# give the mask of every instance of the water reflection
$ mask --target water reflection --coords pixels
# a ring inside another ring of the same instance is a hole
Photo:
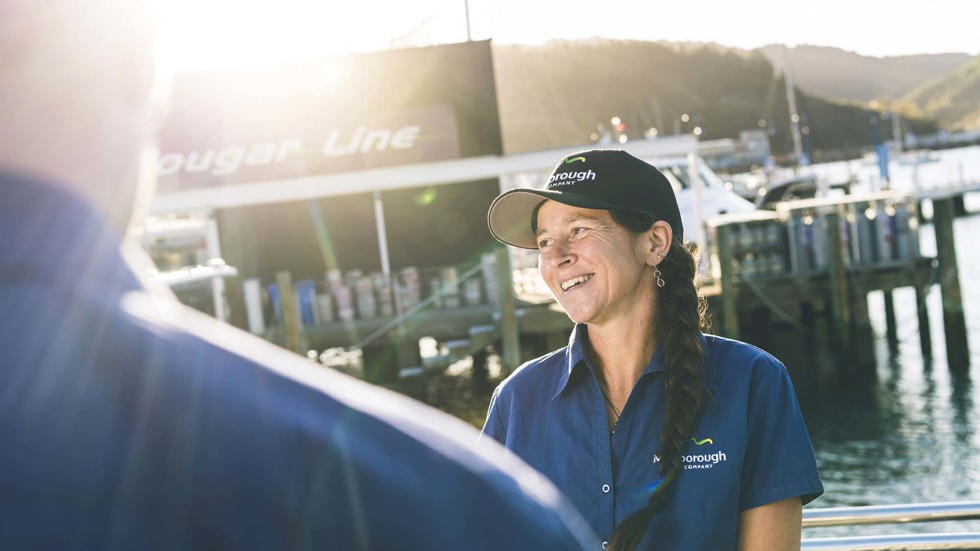
[[[879,367],[879,384],[865,389],[844,385],[828,385],[800,390],[800,396],[817,455],[827,493],[812,506],[875,505],[977,499],[980,495],[980,441],[977,437],[973,384],[968,377],[953,378],[943,369],[928,369],[922,363],[904,362],[899,354],[889,355],[886,344],[879,352],[884,359]],[[830,528],[806,531],[808,536],[883,533],[891,533],[909,528],[876,526],[859,528]],[[942,523],[918,528],[924,530],[960,531],[966,529],[963,524]],[[980,521],[975,523],[971,530],[980,530]]]

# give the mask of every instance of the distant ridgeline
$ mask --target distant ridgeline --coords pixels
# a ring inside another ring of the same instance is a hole
[[[770,132],[771,149],[777,156],[793,150],[785,83],[762,50],[747,51],[708,45],[673,45],[663,42],[594,40],[553,41],[540,46],[494,45],[498,98],[505,151],[513,152],[577,145],[603,135],[606,130],[614,141],[619,131],[631,139],[641,138],[653,127],[660,135],[691,131],[700,126],[701,139],[736,138],[742,130],[766,127]],[[816,162],[855,155],[872,143],[872,119],[878,115],[864,101],[824,98],[811,93],[796,80],[796,99],[802,127],[806,127],[803,144]],[[939,131],[938,123],[912,108],[901,111],[902,130],[922,135]],[[886,121],[878,125],[881,140],[891,139],[892,125]],[[614,117],[620,117],[620,131],[609,121]]]
[[[892,102],[903,116],[916,115],[935,120],[940,126],[948,130],[966,130],[980,128],[980,57],[962,53],[925,54],[884,57],[870,57],[831,47],[769,45],[760,49],[778,70],[787,67],[792,69],[796,85],[810,93],[825,97],[866,102],[873,100],[885,103]]]

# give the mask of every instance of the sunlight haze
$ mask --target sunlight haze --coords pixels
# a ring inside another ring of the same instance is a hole
[[[934,0],[928,3],[826,0],[820,3],[759,0],[728,2],[697,0],[666,2],[626,0],[567,0],[561,1],[469,0],[470,39],[492,39],[499,43],[541,44],[551,39],[574,39],[593,38],[713,42],[721,45],[749,49],[772,43],[832,46],[872,56],[957,52],[980,55],[980,42],[976,41],[975,24],[980,18],[980,1]],[[170,0],[159,4],[162,23],[161,50],[176,71],[261,65],[347,53],[387,49],[393,45],[418,46],[464,41],[467,37],[466,1],[460,0],[422,0],[407,2],[372,0],[339,3],[310,0],[247,1],[219,0]]]

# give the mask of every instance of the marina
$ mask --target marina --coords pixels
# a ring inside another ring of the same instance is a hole
[[[0,112],[9,136],[0,141],[0,280],[4,319],[0,432],[9,449],[0,454],[0,548],[208,547],[445,550],[718,550],[885,551],[980,550],[980,270],[974,238],[980,234],[980,59],[969,9],[961,2],[887,9],[852,2],[813,4],[804,15],[770,0],[757,3],[515,2],[167,2],[69,1],[10,5],[1,24],[6,82]]]
[[[716,333],[767,346],[777,325],[790,325],[825,340],[849,362],[838,362],[839,376],[872,381],[875,362],[867,297],[874,291],[883,295],[888,339],[894,344],[897,332],[892,294],[896,289],[911,288],[918,298],[919,345],[927,357],[935,346],[944,349],[955,370],[969,365],[967,341],[955,251],[946,245],[955,242],[951,227],[958,208],[973,189],[963,186],[948,189],[944,198],[933,188],[925,199],[909,191],[859,193],[781,203],[773,210],[757,210],[741,215],[723,215],[712,219],[707,243],[709,262],[703,272],[702,291],[708,298]],[[571,325],[538,284],[532,265],[499,253],[486,253],[480,264],[468,268],[439,291],[438,273],[427,301],[400,308],[398,317],[380,316],[272,328],[268,338],[282,342],[292,330],[291,346],[300,351],[338,346],[366,350],[362,358],[369,380],[390,381],[399,373],[420,373],[416,367],[438,370],[493,343],[509,367],[561,345]],[[939,339],[928,338],[930,324],[923,302],[934,284],[945,298],[941,326],[945,329]],[[425,336],[436,340],[445,352],[440,359],[422,358],[415,343]],[[940,229],[930,244],[920,245],[922,201],[929,201],[929,226]],[[476,298],[460,298],[468,281],[474,284]],[[377,356],[386,374],[375,374],[371,364]],[[514,285],[516,298],[500,291]],[[519,266],[510,270],[502,267],[511,261]],[[936,251],[927,256],[921,250]],[[395,357],[399,367],[390,365]]]
[[[969,237],[980,232],[979,200],[976,191],[963,194],[967,215],[950,217],[954,246],[969,357],[968,364],[958,369],[949,361],[944,313],[944,291],[936,278],[934,262],[940,252],[933,199],[913,201],[902,191],[885,193],[929,212],[916,229],[917,246],[902,258],[920,260],[862,268],[859,255],[848,257],[857,271],[870,270],[880,287],[870,291],[853,272],[849,288],[867,289],[864,313],[867,332],[860,345],[870,367],[860,383],[846,370],[853,364],[835,350],[828,325],[816,322],[809,327],[771,313],[767,348],[783,361],[792,372],[827,492],[805,509],[804,549],[969,549],[976,545],[980,522],[974,512],[969,516],[933,518],[927,522],[845,522],[830,524],[816,520],[844,509],[854,516],[869,512],[864,508],[905,508],[914,503],[926,508],[968,502],[980,494],[980,430],[976,420],[980,415],[976,381],[980,352],[980,269]],[[762,300],[776,295],[762,269],[743,282],[757,307]],[[814,301],[823,296],[790,277],[787,292]],[[517,302],[517,320],[542,310],[540,305]],[[544,327],[543,319],[552,320],[561,332],[561,318],[545,316],[532,322]],[[742,337],[755,338],[750,316]],[[455,365],[475,365],[472,357],[463,356]],[[529,282],[515,281],[519,288],[531,286]]]
[[[952,235],[945,235],[935,221],[935,202],[923,197],[919,207],[927,213],[918,229],[919,255],[936,260],[941,244],[952,245],[960,289],[959,300],[950,300],[936,275],[923,289],[908,285],[868,292],[866,303],[869,329],[859,351],[870,362],[869,379],[856,380],[840,368],[853,363],[852,358],[839,353],[830,339],[829,327],[817,331],[787,323],[770,337],[767,347],[791,369],[817,456],[827,493],[805,509],[806,518],[814,519],[839,507],[900,507],[918,503],[931,505],[975,499],[980,491],[976,406],[980,401],[975,380],[980,354],[976,344],[980,338],[980,270],[968,238],[980,230],[976,191],[967,191],[963,198],[966,216],[948,216]],[[958,520],[868,525],[849,522],[830,526],[805,521],[805,549],[973,549],[980,524],[975,516]],[[939,153],[949,164],[936,166],[945,175],[976,170],[977,147]],[[962,310],[966,350],[949,353],[944,310],[951,308]],[[897,188],[912,191],[911,180],[899,180]],[[966,363],[957,363],[956,354],[967,354]],[[951,187],[972,190],[953,179]],[[800,296],[814,296],[801,287]],[[829,168],[816,166],[818,172]]]
[[[770,208],[714,216],[707,222],[700,284],[709,302],[714,332],[767,347],[779,326],[791,326],[826,342],[848,361],[837,362],[838,375],[872,382],[875,362],[867,297],[874,292],[883,294],[889,342],[894,346],[897,332],[892,294],[896,289],[911,288],[916,296],[921,351],[928,357],[934,346],[944,350],[954,370],[968,366],[968,348],[955,251],[952,220],[974,206],[977,182],[964,180],[963,162],[956,160],[959,180],[944,186],[897,181],[893,189],[877,192],[873,172],[863,179],[850,172],[851,193],[835,192],[819,198],[778,202]],[[436,268],[404,268],[393,274],[329,271],[322,280],[294,279],[290,271],[277,271],[274,282],[248,278],[243,286],[250,330],[290,349],[316,357],[337,358],[339,350],[356,350],[359,365],[353,370],[373,382],[388,383],[400,378],[438,371],[474,354],[482,361],[488,351],[498,353],[506,369],[562,345],[571,326],[537,279],[534,255],[491,247],[475,264]],[[507,170],[473,163],[478,178],[503,170],[510,180],[525,181],[535,166],[545,167],[553,155],[515,156]],[[935,285],[944,298],[941,338],[930,338],[930,322],[923,306],[926,294]],[[839,167],[813,166],[813,175],[840,180]],[[677,141],[653,151],[684,151],[691,144]],[[921,227],[937,228],[930,243],[921,244]],[[425,355],[418,345],[421,338],[436,342]],[[214,295],[214,289],[199,285],[204,295]],[[282,301],[277,297],[294,295],[298,301]],[[215,233],[213,224],[200,227]]]
[[[322,128],[290,128],[287,141],[272,108],[263,128],[225,128],[224,133],[248,133],[251,146],[229,150],[223,136],[198,132],[193,114],[177,112],[163,138],[170,172],[161,175],[162,192],[149,207],[156,225],[145,229],[143,243],[164,270],[155,276],[170,285],[184,302],[324,365],[416,397],[479,426],[493,384],[523,362],[565,345],[571,324],[536,276],[536,253],[505,249],[487,236],[484,220],[491,197],[512,187],[539,186],[556,159],[587,146],[504,154],[494,113],[466,109],[410,109],[381,97],[331,132],[354,136],[365,124],[374,129],[428,128],[416,140],[387,138],[390,148],[370,148],[362,155],[326,155]],[[698,137],[689,134],[630,140],[617,145],[661,168],[676,190],[687,236],[700,245],[699,284],[708,301],[713,333],[744,340],[772,352],[790,371],[811,435],[827,493],[806,510],[963,502],[980,496],[980,449],[974,404],[980,403],[971,373],[979,364],[980,275],[970,243],[980,229],[980,146],[973,146],[894,154],[887,181],[876,164],[861,159],[773,169],[764,193],[737,194],[738,175],[719,174],[706,167]],[[980,533],[980,521],[965,517],[955,521],[884,525],[808,523],[804,535],[809,549],[859,549],[859,541],[830,543],[832,538],[883,537],[898,547],[901,533],[924,534],[920,549],[942,548],[930,533]],[[488,62],[487,44],[452,46],[479,68]],[[494,104],[486,81],[472,89],[443,91],[440,101],[486,93],[483,105]],[[292,71],[258,81],[303,80],[310,71]],[[322,102],[301,106],[326,118]],[[201,164],[210,151],[208,171],[188,170]],[[193,144],[177,143],[185,135],[196,136]],[[439,51],[412,52],[438,59]]]

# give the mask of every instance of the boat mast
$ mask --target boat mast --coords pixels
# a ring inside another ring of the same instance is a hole
[[[901,126],[898,114],[893,105],[889,107],[890,111],[892,128],[892,137],[894,144],[894,149],[897,151],[904,151],[904,141],[901,134]]]
[[[797,109],[794,87],[791,71],[788,64],[784,64],[784,70],[783,70],[791,127],[791,131],[794,148],[794,171],[799,168],[800,162],[803,157],[801,133],[800,132],[800,118]]]

